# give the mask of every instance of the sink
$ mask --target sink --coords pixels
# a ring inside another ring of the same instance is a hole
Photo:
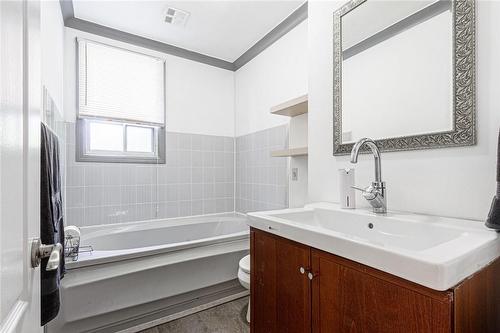
[[[447,290],[481,269],[500,255],[500,235],[494,231],[487,229],[482,222],[432,216],[393,212],[382,215],[376,215],[370,211],[359,209],[350,210],[340,209],[338,205],[329,203],[316,203],[307,205],[303,208],[248,213],[248,224],[252,227],[263,230],[372,267],[406,279],[436,290]]]

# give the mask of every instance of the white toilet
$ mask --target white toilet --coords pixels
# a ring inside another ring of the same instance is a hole
[[[250,289],[250,255],[243,257],[239,262],[238,278],[242,286],[247,289]],[[247,322],[250,322],[250,301],[249,301],[247,313],[246,318]]]

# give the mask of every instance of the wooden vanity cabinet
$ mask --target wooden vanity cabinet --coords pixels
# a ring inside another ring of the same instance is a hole
[[[300,333],[309,331],[311,323],[311,312],[310,308],[311,294],[310,281],[299,270],[301,266],[305,270],[310,268],[310,247],[297,243],[263,232],[257,232],[251,231],[251,293],[256,304],[251,304],[251,332],[279,332]]]
[[[344,332],[385,333],[399,332],[404,333],[436,333],[447,332],[500,333],[500,261],[498,260],[452,289],[445,291],[436,291],[372,268],[257,229],[251,228],[251,333],[278,333],[301,332],[326,333]]]

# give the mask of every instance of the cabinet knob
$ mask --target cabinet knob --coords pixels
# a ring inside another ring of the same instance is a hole
[[[305,274],[305,270],[306,271],[304,267],[300,267],[299,270],[300,274]]]
[[[312,279],[316,276],[312,273],[310,271],[307,275],[309,279],[310,280],[314,280]]]

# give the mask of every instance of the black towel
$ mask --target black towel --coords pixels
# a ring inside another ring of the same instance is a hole
[[[500,129],[499,132],[498,144],[497,153],[497,191],[496,195],[493,199],[492,203],[488,217],[486,221],[486,226],[493,229],[500,231]]]
[[[64,234],[63,211],[61,188],[62,190],[61,181],[58,138],[53,132],[42,123],[41,128],[41,161],[40,224],[40,239],[43,244],[52,244],[61,243],[64,247]],[[45,268],[47,264],[48,258],[42,259],[41,264],[41,325],[44,325],[57,316],[60,307],[59,288],[60,280],[64,275],[65,270],[64,261],[64,256],[62,253],[60,265],[58,269],[53,271],[46,271]]]

